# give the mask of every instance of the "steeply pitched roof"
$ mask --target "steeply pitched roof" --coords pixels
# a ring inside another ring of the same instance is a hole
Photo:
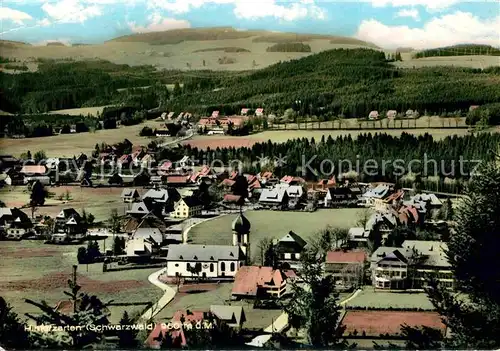
[[[242,266],[238,271],[236,275],[232,290],[232,295],[247,296],[256,296],[257,294],[258,288],[264,285],[272,285],[278,287],[282,284],[286,277],[279,269],[275,270],[271,267],[251,266]]]
[[[46,172],[46,167],[43,165],[26,165],[24,166],[23,166],[20,172],[20,173],[25,174],[45,174]]]
[[[133,232],[132,237],[134,239],[140,238],[147,239],[151,239],[158,244],[161,244],[164,240],[162,232],[157,228],[138,228]]]
[[[271,189],[269,188],[264,188],[259,198],[259,202],[267,202],[282,203],[284,199],[284,195],[286,194],[286,188],[282,187],[275,187]]]
[[[150,198],[155,200],[153,201],[164,203],[168,200],[168,191],[165,189],[161,188],[159,189],[151,189],[146,192],[142,197],[143,200],[147,198]]]
[[[126,198],[137,197],[139,196],[137,189],[131,188],[126,188],[122,190],[121,196],[122,198]]]
[[[215,262],[219,260],[224,260],[229,261],[234,260],[238,260],[242,257],[240,249],[238,246],[219,245],[203,245],[181,244],[170,245],[168,251],[167,260],[172,261],[186,261],[190,262],[194,261],[207,262]]]
[[[366,259],[366,253],[362,251],[328,251],[326,259],[326,263],[363,263]]]
[[[140,202],[132,204],[131,210],[128,211],[128,213],[135,214],[145,214],[149,213],[149,210],[144,202]]]
[[[198,206],[202,206],[202,204],[198,197],[194,196],[183,197],[182,199],[186,205],[190,208],[192,208]]]
[[[307,242],[304,240],[298,235],[292,231],[289,232],[289,233],[282,237],[279,241],[280,242],[294,242],[296,243],[303,248],[307,245]]]
[[[210,312],[214,314],[217,318],[225,322],[229,325],[240,325],[246,321],[245,313],[242,306],[217,305],[210,305]]]

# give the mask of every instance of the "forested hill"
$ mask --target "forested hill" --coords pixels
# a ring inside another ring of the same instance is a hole
[[[483,55],[500,56],[500,49],[489,45],[467,44],[458,45],[438,48],[421,51],[415,54],[415,58],[435,57],[444,56],[453,56],[476,55]]]
[[[169,109],[182,110],[191,110],[203,113],[209,113],[214,109],[226,114],[236,113],[242,107],[258,108],[263,106],[268,111],[280,113],[292,106],[304,113],[330,116],[342,114],[346,117],[366,117],[371,110],[382,111],[392,109],[400,111],[411,109],[438,113],[444,111],[468,110],[469,106],[500,101],[500,67],[482,70],[462,68],[443,67],[412,69],[398,69],[387,62],[383,52],[367,49],[337,49],[313,55],[297,60],[279,63],[261,70],[230,75],[223,78],[211,77],[198,77],[194,74],[184,81],[184,93],[169,101]]]

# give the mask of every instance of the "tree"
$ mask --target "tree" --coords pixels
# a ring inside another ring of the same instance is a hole
[[[30,204],[32,207],[35,206],[43,206],[48,193],[41,182],[37,180],[33,183],[31,193],[30,200]]]
[[[25,325],[19,318],[10,305],[0,295],[0,347],[7,349],[27,349],[31,348],[28,331],[25,330]]]
[[[114,240],[113,245],[112,252],[113,250],[113,255],[122,255],[125,251],[125,242],[126,242],[124,237],[116,236]]]
[[[274,247],[272,239],[268,238],[262,238],[258,244],[258,248],[260,252],[260,259],[261,257],[260,264],[263,266],[273,267],[276,268],[277,260],[277,255],[275,247]]]
[[[139,331],[132,328],[126,328],[126,326],[130,326],[135,324],[135,320],[129,317],[127,311],[124,311],[121,319],[118,325],[125,327],[117,332],[117,335],[119,339],[118,344],[118,348],[131,349],[137,348],[138,344],[137,335]]]
[[[120,217],[116,208],[111,210],[111,215],[109,221],[110,228],[113,233],[119,233],[121,230],[121,222]]]
[[[176,97],[182,94],[182,88],[181,88],[179,83],[177,81],[174,86],[173,92],[173,96]]]
[[[308,343],[315,348],[332,348],[339,347],[344,348],[347,346],[342,337],[345,327],[339,324],[341,310],[338,293],[335,289],[335,283],[331,275],[324,275],[324,270],[323,266],[324,258],[316,249],[304,251],[301,256],[302,268],[298,271],[298,275],[303,282],[299,284],[296,280],[291,283],[291,297],[289,302],[283,306],[284,310],[288,313],[290,325],[297,329],[303,329],[307,336]]]
[[[360,227],[365,228],[371,216],[371,212],[370,209],[366,208],[363,209],[359,211],[358,212],[358,220],[356,224]]]
[[[452,235],[448,244],[447,256],[454,274],[456,291],[462,295],[460,300],[455,292],[451,292],[430,277],[429,286],[427,292],[432,303],[443,318],[443,321],[453,334],[453,337],[444,341],[444,347],[456,349],[460,348],[473,349],[495,349],[500,347],[500,270],[491,268],[500,265],[500,257],[497,249],[500,242],[500,182],[500,157],[496,162],[485,162],[481,164],[476,175],[472,176],[466,193],[466,197],[461,199],[455,213],[456,233]]]
[[[202,270],[202,266],[200,262],[197,262],[193,265],[188,265],[187,267],[187,271],[192,275],[196,275],[196,276],[199,281],[199,276]]]
[[[25,299],[25,302],[40,309],[42,313],[39,315],[25,314],[31,319],[40,324],[49,325],[53,325],[57,327],[61,327],[64,332],[48,333],[33,332],[34,348],[65,348],[82,349],[94,346],[100,343],[103,339],[105,334],[101,331],[96,330],[100,326],[109,324],[108,318],[109,314],[104,303],[98,298],[79,291],[82,289],[77,283],[77,266],[73,266],[73,278],[68,280],[69,291],[63,291],[69,297],[73,307],[73,311],[67,314],[55,309],[44,301],[40,302],[36,302],[30,299]],[[93,325],[97,328],[87,328],[80,326]]]
[[[248,198],[249,193],[248,192],[248,182],[247,178],[243,175],[238,175],[235,180],[235,182],[232,187],[233,193],[234,195],[238,195],[242,197],[242,199],[244,199]]]
[[[36,152],[35,151],[34,157],[33,157],[36,163],[40,162],[41,160],[45,160],[47,157],[45,151],[41,150],[40,150]]]

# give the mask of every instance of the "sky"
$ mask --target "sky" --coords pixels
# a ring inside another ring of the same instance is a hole
[[[418,49],[468,43],[486,44],[500,47],[500,0],[465,1],[453,0],[344,0],[336,1],[320,0],[105,0],[2,0],[0,4],[0,27],[1,39],[22,41],[41,45],[53,41],[68,43],[99,43],[122,35],[182,28],[230,26],[240,30],[259,29],[274,31],[327,34],[353,37],[372,42],[383,48],[411,47]]]

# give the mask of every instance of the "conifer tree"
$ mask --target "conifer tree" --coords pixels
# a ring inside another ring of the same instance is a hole
[[[19,318],[17,314],[13,311],[11,306],[7,303],[3,297],[0,297],[0,347],[7,349],[25,349],[30,348],[29,332],[25,330],[25,325]]]
[[[98,297],[89,295],[80,291],[82,287],[77,284],[77,266],[73,266],[73,278],[68,280],[69,291],[63,291],[70,299],[73,311],[67,313],[57,310],[52,306],[48,305],[46,301],[36,302],[30,299],[25,299],[25,302],[39,308],[43,314],[39,315],[26,314],[25,315],[39,324],[50,325],[60,328],[65,331],[37,332],[33,332],[34,347],[39,348],[44,348],[51,347],[81,349],[97,345],[102,342],[105,334],[95,328],[86,328],[81,326],[92,326],[97,327],[109,324],[108,318],[109,314],[104,304]]]
[[[456,292],[450,291],[431,278],[427,291],[432,303],[440,314],[452,337],[444,340],[444,346],[453,349],[494,349],[500,347],[500,269],[500,256],[498,252],[500,240],[500,166],[498,161],[485,163],[480,166],[477,174],[472,177],[464,199],[462,199],[455,213],[456,233],[452,235],[448,244],[447,256],[454,274]],[[426,335],[431,340],[431,334]],[[461,293],[459,298],[456,293]],[[409,343],[414,342],[411,338]]]
[[[286,313],[288,313],[290,325],[296,329],[300,329],[305,331],[309,345],[315,348],[334,348],[338,347],[345,348],[347,345],[342,338],[345,327],[339,324],[341,309],[339,302],[339,295],[335,288],[335,283],[331,275],[324,275],[324,268],[323,267],[324,257],[316,248],[302,253],[301,258],[302,266],[299,270],[298,275],[302,281],[300,284],[295,281],[291,283],[291,297],[289,302],[283,306]]]

